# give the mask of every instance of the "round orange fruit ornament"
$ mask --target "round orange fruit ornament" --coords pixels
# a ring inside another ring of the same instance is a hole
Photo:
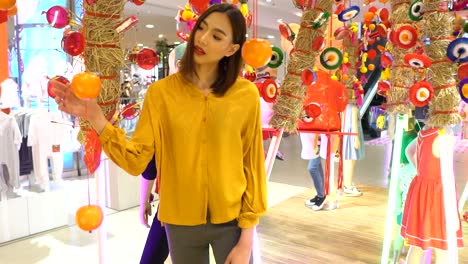
[[[12,9],[7,10],[8,17],[9,16],[15,16],[17,13],[17,7],[16,5],[11,8]]]
[[[16,4],[16,0],[0,0],[0,10],[7,10],[13,8]]]
[[[270,44],[267,40],[261,39],[250,39],[245,42],[242,48],[242,56],[245,62],[249,65],[255,68],[259,68],[265,66],[269,61],[272,55],[272,48]]]
[[[83,206],[78,209],[75,217],[76,223],[80,229],[90,232],[93,230],[97,229],[102,224],[103,218],[103,212],[101,208],[99,206],[95,205],[86,205],[88,206]]]
[[[72,92],[78,97],[82,99],[93,99],[97,97],[100,93],[101,87],[101,81],[99,77],[95,74],[90,72],[84,72],[75,75],[73,79],[71,84]]]

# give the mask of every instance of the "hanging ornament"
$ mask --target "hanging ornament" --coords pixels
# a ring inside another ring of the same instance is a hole
[[[447,52],[447,56],[450,60],[455,62],[458,63],[463,63],[468,62],[468,38],[459,38],[454,40],[448,45]]]
[[[414,0],[411,4],[409,8],[409,16],[412,21],[418,21],[422,20],[424,12],[424,5],[422,0]]]
[[[452,7],[454,11],[460,11],[464,9],[468,6],[468,0],[456,0],[458,1],[453,1],[453,3]]]
[[[386,96],[391,87],[391,85],[389,81],[383,80],[385,81],[379,81],[378,84],[378,88],[377,93],[382,96]]]
[[[337,69],[341,65],[343,57],[342,53],[338,49],[333,47],[328,47],[330,48],[326,48],[321,54],[320,57],[320,61],[323,67],[329,70],[333,70]]]
[[[415,53],[409,53],[411,54],[406,54],[404,57],[405,64],[415,69],[422,69],[429,68],[432,64],[430,58],[424,55]]]
[[[327,23],[327,22],[330,17],[330,12],[326,11],[322,13],[314,20],[314,21],[312,25],[313,28],[316,29],[321,28],[323,24]]]
[[[89,172],[90,173],[94,173],[97,169],[99,167],[100,163],[102,148],[99,138],[96,131],[94,130],[90,130],[86,135],[85,143],[84,148],[84,155],[83,159],[86,166]]]
[[[60,29],[65,27],[69,24],[70,16],[68,10],[61,6],[57,5],[56,6],[52,6],[46,13],[46,18],[48,22],[52,27]]]
[[[322,112],[322,108],[319,103],[313,102],[308,104],[303,107],[306,114],[308,118],[307,119],[303,121],[309,122],[313,121],[309,119],[310,118],[313,119],[314,119],[320,116]]]
[[[339,21],[344,22],[350,21],[358,15],[360,11],[360,8],[357,6],[352,6],[347,9],[343,10],[338,16]]]
[[[189,34],[181,32],[182,31],[177,31],[176,33],[177,37],[178,37],[182,40],[186,42],[187,42],[189,38]]]
[[[272,55],[270,60],[267,65],[268,67],[273,68],[277,68],[282,64],[284,56],[282,49],[278,47],[274,46],[273,48],[272,46]]]
[[[202,14],[207,9],[209,4],[209,0],[189,0],[189,2],[192,7],[192,9],[198,16]]]
[[[89,72],[77,73],[73,78],[71,85],[72,91],[76,96],[82,99],[93,99],[99,96],[101,89],[101,83],[100,79],[96,74]]]
[[[12,8],[16,5],[16,0],[0,0],[0,10],[8,10]]]
[[[86,0],[86,1],[88,5],[92,5],[96,3],[98,1],[96,0]]]
[[[70,81],[66,78],[62,76],[55,76],[49,80],[47,88],[48,93],[49,97],[53,98],[53,99],[57,96],[55,95],[57,94],[53,93],[52,88],[54,87],[51,83],[50,81],[53,80],[59,81],[60,82],[66,85],[70,84]]]
[[[302,10],[309,9],[311,8],[314,1],[310,0],[292,0],[293,3],[295,7]]]
[[[260,95],[264,100],[265,102],[270,103],[274,103],[279,93],[279,91],[277,83],[272,79],[265,79],[265,80],[261,82],[261,81],[255,83],[257,87],[259,90]]]
[[[410,88],[409,94],[409,98],[412,104],[417,107],[423,107],[429,104],[429,103],[433,96],[434,92],[434,90],[432,86],[429,82],[425,81],[421,81],[416,83]]]
[[[138,116],[140,116],[139,115],[141,111],[140,105],[133,102],[134,103],[127,104],[123,109],[120,115],[125,119],[127,120],[131,120]]]
[[[461,80],[467,78],[468,78],[468,63],[464,63],[463,65],[462,63],[458,69],[458,79]]]
[[[302,71],[301,77],[303,84],[307,86],[315,84],[315,83],[317,80],[317,76],[316,71],[315,71],[312,69],[306,69]]]
[[[468,78],[465,78],[461,80],[458,86],[460,95],[462,100],[466,103],[468,104]]]
[[[380,9],[379,9],[377,14],[380,20],[384,22],[389,20],[390,13],[389,12],[387,8],[382,8]]]
[[[293,30],[291,28],[287,23],[281,22],[279,25],[279,30],[282,37],[292,42],[295,38],[295,34]]]
[[[137,65],[141,68],[146,70],[150,70],[154,68],[158,63],[158,57],[156,53],[153,49],[145,48],[144,48],[138,53],[137,58]]]
[[[88,206],[83,206],[78,209],[76,213],[75,219],[78,227],[83,230],[91,233],[91,231],[96,229],[99,228],[102,223],[103,219],[103,212],[101,208],[97,205],[86,205]]]
[[[325,37],[320,35],[314,40],[314,41],[312,45],[312,50],[317,51],[318,51],[322,50],[325,46]]]
[[[393,58],[390,52],[385,52],[381,54],[381,65],[383,68],[387,68],[391,67],[391,66],[393,62]]]
[[[405,25],[401,27],[395,32],[394,40],[396,45],[403,49],[409,49],[415,46],[417,42],[418,38],[417,32],[415,28],[411,26],[407,25]]]
[[[116,32],[121,33],[122,33],[134,27],[138,22],[139,21],[137,17],[132,15],[124,20],[115,27]]]
[[[267,40],[261,39],[250,39],[245,42],[242,48],[242,57],[246,63],[255,68],[259,68],[264,66],[268,63],[271,58],[272,54],[272,49],[270,44]]]
[[[342,26],[335,30],[334,35],[335,39],[338,40],[342,40],[346,38],[351,36],[353,34],[347,26]]]
[[[146,0],[130,0],[131,2],[138,6],[140,6],[144,4]]]
[[[85,47],[85,40],[83,35],[79,32],[73,31],[69,31],[62,39],[62,49],[68,54],[72,56],[76,56],[80,54],[84,51]]]
[[[369,49],[367,52],[368,56],[367,56],[369,60],[371,60],[375,59],[377,55],[377,51],[374,49]]]

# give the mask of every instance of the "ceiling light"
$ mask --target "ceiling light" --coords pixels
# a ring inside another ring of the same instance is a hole
[[[145,46],[141,43],[138,43],[137,45],[138,47],[142,47]]]
[[[155,26],[151,24],[147,24],[146,27],[147,28],[151,29],[155,27]]]
[[[293,14],[299,17],[302,17],[302,14],[304,13],[300,12],[296,12]]]
[[[163,38],[165,36],[163,34],[159,34],[158,37],[159,38]]]
[[[178,41],[174,41],[176,42],[172,42],[176,45],[180,44],[180,42]]]
[[[272,35],[267,35],[267,39],[273,39],[276,37]]]

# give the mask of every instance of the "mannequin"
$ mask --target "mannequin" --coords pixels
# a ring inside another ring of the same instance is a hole
[[[435,250],[436,263],[449,263],[447,257],[447,241],[444,196],[443,192],[440,155],[441,151],[439,139],[440,128],[430,128],[419,132],[417,140],[407,148],[408,158],[411,163],[417,168],[417,175],[412,181],[408,191],[403,214],[401,234],[406,240],[411,247],[407,256],[406,263],[411,264],[416,263],[420,263],[428,249],[431,248]],[[463,247],[463,237],[461,223],[458,216],[458,231],[456,232],[457,244],[459,248]],[[459,214],[457,209],[453,213]]]
[[[364,140],[362,128],[361,123],[359,116],[359,110],[356,104],[351,103],[346,106],[343,129],[341,130],[346,133],[357,133],[359,136],[343,136],[343,192],[345,196],[357,197],[362,195],[362,193],[353,183],[353,179],[356,161],[364,158]]]
[[[40,56],[35,56],[31,61],[26,69],[25,69],[23,77],[23,83],[21,89],[22,93],[22,97],[24,101],[24,108],[30,108],[34,107],[34,101],[37,105],[37,108],[41,109],[43,108],[42,101],[44,99],[48,99],[47,88],[48,82],[47,71],[46,73],[47,65],[45,59]]]
[[[0,187],[0,200],[16,196],[14,192],[14,188],[19,188],[19,157],[17,154],[21,144],[22,136],[15,118],[0,111]]]

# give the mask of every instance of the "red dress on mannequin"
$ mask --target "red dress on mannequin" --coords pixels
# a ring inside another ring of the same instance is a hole
[[[416,246],[424,250],[432,248],[447,250],[447,240],[443,190],[441,176],[440,158],[433,155],[433,144],[438,135],[439,128],[433,128],[425,131],[421,131],[417,140],[417,167],[418,174],[412,181],[407,195],[402,222],[401,233],[409,245]],[[460,221],[457,233],[457,239],[458,247],[463,247],[463,237]]]

